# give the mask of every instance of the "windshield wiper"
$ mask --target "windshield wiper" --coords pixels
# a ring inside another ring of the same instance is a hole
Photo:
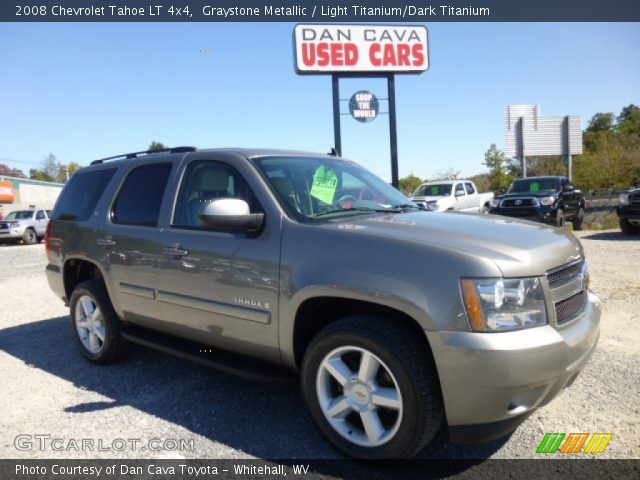
[[[350,207],[347,208],[331,210],[313,215],[313,218],[316,218],[327,215],[340,212],[360,211],[367,212],[371,212],[394,213],[398,213],[402,211],[400,208],[393,207],[383,208],[358,207]]]

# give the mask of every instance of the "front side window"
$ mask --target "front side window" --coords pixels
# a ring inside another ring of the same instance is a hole
[[[111,218],[114,223],[131,225],[148,226],[152,227],[157,225],[162,199],[172,166],[169,162],[142,166],[134,168],[127,176],[113,205]]]
[[[36,214],[36,220],[43,220],[47,217],[45,217],[45,213],[42,211],[38,211]]]
[[[16,211],[9,213],[5,218],[5,220],[22,220],[31,219],[33,216],[34,211]]]
[[[204,228],[199,221],[199,215],[206,205],[214,200],[224,198],[234,198],[243,200],[248,203],[251,213],[258,213],[261,209],[253,193],[242,176],[232,167],[224,163],[216,161],[193,161],[188,165],[182,180],[174,213],[172,225],[176,227],[193,228]]]
[[[285,209],[300,221],[313,221],[317,219],[368,212],[395,212],[407,209],[417,208],[407,197],[373,174],[353,162],[336,158],[314,157],[261,157],[253,160],[279,198]]]
[[[465,194],[463,184],[460,183],[456,185],[456,187],[455,191],[457,195],[463,195]]]

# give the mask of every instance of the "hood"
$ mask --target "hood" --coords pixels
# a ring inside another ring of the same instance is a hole
[[[495,198],[500,199],[518,197],[531,197],[538,198],[547,197],[552,195],[557,196],[559,192],[554,190],[544,190],[546,191],[536,192],[507,193],[500,195]]]
[[[488,215],[451,212],[441,213],[423,211],[350,218],[330,221],[328,225],[334,228],[350,223],[350,230],[355,230],[359,233],[384,236],[448,250],[458,251],[485,258],[495,263],[505,276],[525,276],[542,275],[548,270],[576,260],[583,256],[583,251],[579,242],[570,232],[541,224],[507,217]]]

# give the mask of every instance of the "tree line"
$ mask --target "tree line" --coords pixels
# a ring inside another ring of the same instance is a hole
[[[623,108],[618,116],[613,113],[595,113],[583,133],[583,154],[573,156],[573,184],[584,191],[607,189],[624,189],[640,185],[640,107],[632,104]],[[501,192],[507,189],[511,183],[522,175],[520,159],[509,158],[493,143],[485,153],[483,165],[487,167],[487,171],[471,177],[481,191]],[[527,157],[527,176],[550,175],[567,175],[567,167],[562,156]],[[400,188],[405,193],[413,192],[424,181],[458,178],[459,173],[455,176],[450,176],[457,171],[451,170],[437,173],[429,179],[423,179],[412,174],[400,180]]]
[[[66,183],[73,174],[83,166],[73,161],[67,164],[61,163],[53,153],[50,153],[42,159],[38,168],[30,168],[28,177],[23,170],[11,167],[3,163],[0,163],[0,176],[9,176],[13,177],[59,183]],[[149,151],[160,151],[167,148],[160,142],[152,141],[148,148]]]

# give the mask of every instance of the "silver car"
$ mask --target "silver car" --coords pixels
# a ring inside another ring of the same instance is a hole
[[[0,221],[0,242],[14,241],[13,242],[23,241],[24,244],[31,245],[41,241],[45,235],[51,212],[50,210],[36,209],[38,210],[24,210],[12,211]]]
[[[93,363],[104,364],[123,358],[134,342],[252,378],[299,378],[310,415],[329,442],[345,454],[364,459],[407,458],[418,454],[445,421],[452,441],[484,441],[505,435],[572,383],[595,349],[599,334],[600,303],[589,287],[587,263],[580,243],[571,233],[536,223],[496,216],[421,211],[408,198],[356,163],[331,156],[275,150],[223,149],[205,150],[183,147],[158,153],[136,152],[94,162],[74,175],[61,193],[48,234],[46,271],[51,289],[70,306],[72,327],[80,352]]]

